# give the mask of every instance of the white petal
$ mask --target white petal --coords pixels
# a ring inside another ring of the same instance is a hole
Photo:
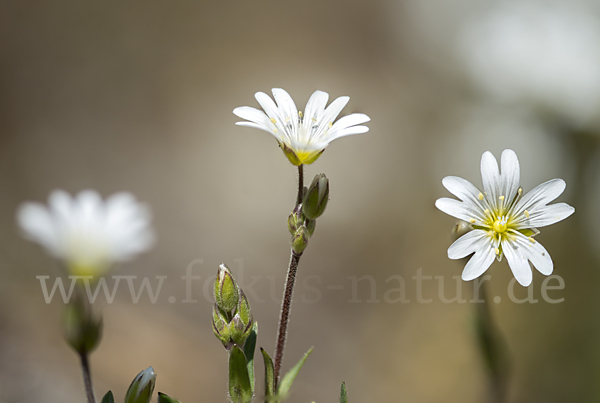
[[[482,155],[481,164],[481,171],[484,190],[486,198],[493,208],[493,209],[497,209],[500,193],[499,195],[500,187],[500,174],[497,162],[495,158],[491,152],[487,151]]]
[[[305,108],[303,122],[306,127],[312,126],[313,120],[318,121],[320,116],[322,115],[326,105],[329,98],[329,94],[325,92],[321,91],[315,91],[311,96],[308,101]]]
[[[553,262],[547,250],[538,242],[532,238],[531,239],[519,233],[515,233],[516,239],[512,242],[517,245],[517,251],[523,256],[529,260],[539,272],[545,275],[550,275],[553,270]]]
[[[353,126],[365,123],[371,120],[366,114],[358,113],[353,114],[344,116],[334,123],[330,131],[332,133]]]
[[[561,194],[562,194],[566,187],[566,183],[561,179],[553,179],[539,185],[523,196],[521,200],[517,204],[514,209],[514,215],[517,216],[521,214],[527,209],[530,213],[537,209],[544,206],[555,199]]]
[[[245,106],[243,107],[234,108],[233,112],[235,115],[243,119],[271,128],[273,127],[271,122],[267,115],[262,111],[252,107]]]
[[[236,125],[250,127],[262,130],[267,132],[274,136],[277,140],[281,141],[285,141],[283,137],[279,135],[279,130],[277,133],[273,130],[268,127],[266,127],[263,125],[258,124],[251,122],[241,121],[243,122],[236,122]]]
[[[39,243],[55,256],[61,256],[63,252],[61,248],[53,218],[50,213],[43,205],[36,203],[25,203],[19,207],[17,214],[17,221],[24,233],[26,237]]]
[[[290,95],[284,90],[280,88],[273,88],[272,91],[280,112],[282,116],[283,120],[282,124],[291,124],[293,128],[289,129],[294,133],[298,131],[298,111],[294,102]]]
[[[438,209],[452,216],[465,221],[470,222],[471,219],[482,220],[482,212],[468,203],[458,201],[458,200],[447,198],[441,198],[435,201],[435,205]]]
[[[65,220],[70,221],[72,217],[73,204],[74,202],[70,195],[66,192],[61,190],[53,190],[49,196],[48,201],[49,206],[50,210],[57,220]]]
[[[516,153],[512,150],[508,149],[503,151],[501,158],[501,176],[502,186],[501,195],[505,196],[504,203],[511,203],[518,191],[520,183],[520,171],[519,162]]]
[[[284,119],[283,118],[277,106],[270,96],[262,92],[257,92],[255,95],[256,100],[257,100],[267,115],[271,118],[273,118],[280,122]]]
[[[334,133],[332,135],[331,131],[327,137],[327,138],[329,142],[342,137],[356,134],[360,134],[365,133],[369,131],[369,127],[365,126],[354,126],[342,130],[338,130]]]
[[[519,220],[515,222],[514,227],[517,229],[547,226],[563,220],[573,214],[575,210],[573,207],[565,203],[558,203],[551,205],[538,208],[529,213],[529,219],[524,214],[519,216]]]
[[[462,273],[462,279],[466,281],[472,280],[482,275],[490,266],[493,262],[495,257],[495,253],[492,246],[490,241],[488,245],[481,244],[481,249],[479,249],[467,263]]]
[[[451,259],[461,259],[473,253],[482,248],[482,245],[489,245],[489,238],[486,232],[482,230],[472,230],[459,238],[448,248],[448,257]]]
[[[342,96],[334,100],[325,110],[323,115],[321,119],[328,125],[330,121],[332,124],[338,116],[342,110],[347,104],[350,98],[347,96]]]
[[[532,271],[528,261],[527,255],[519,248],[518,244],[512,242],[504,241],[502,243],[502,248],[512,272],[516,279],[522,286],[526,287],[530,285],[532,281]]]
[[[480,209],[482,211],[486,209],[488,204],[485,204],[485,200],[480,200],[479,196],[484,194],[470,182],[462,178],[454,176],[449,176],[442,179],[442,185],[451,193],[463,201],[473,205]]]

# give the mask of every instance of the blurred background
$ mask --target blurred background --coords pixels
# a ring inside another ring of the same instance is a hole
[[[351,402],[485,402],[488,377],[475,343],[473,303],[443,303],[457,295],[457,285],[468,300],[472,285],[455,281],[465,263],[446,258],[454,220],[434,208],[435,199],[451,195],[440,185],[443,176],[458,175],[481,187],[479,165],[482,152],[514,149],[520,158],[524,191],[557,176],[569,184],[559,200],[575,206],[575,216],[543,230],[537,239],[547,248],[566,287],[548,294],[564,301],[553,305],[541,299],[544,276],[535,271],[531,288],[514,287],[514,295],[529,302],[517,303],[508,298],[512,276],[505,260],[490,267],[489,295],[502,297],[491,309],[511,356],[509,402],[597,402],[600,398],[600,320],[599,309],[600,191],[600,26],[598,2],[436,0],[252,1],[3,1],[0,14],[0,302],[0,402],[80,402],[84,400],[77,357],[63,342],[59,322],[63,304],[58,297],[46,305],[36,275],[63,276],[59,263],[20,236],[13,215],[23,200],[46,202],[49,191],[58,188],[74,193],[93,187],[105,197],[126,189],[152,208],[158,239],[155,249],[114,270],[117,275],[167,276],[155,304],[146,295],[134,304],[126,287],[120,288],[113,304],[98,302],[105,324],[103,343],[90,357],[97,395],[111,388],[119,401],[136,373],[152,364],[158,375],[157,389],[183,401],[227,402],[227,354],[211,331],[210,281],[220,262],[226,262],[247,293],[260,328],[258,344],[273,353],[290,238],[285,222],[295,201],[296,173],[268,133],[235,125],[234,107],[258,105],[252,94],[285,87],[301,110],[314,90],[352,98],[342,115],[360,111],[371,116],[370,132],[335,141],[317,162],[305,168],[307,178],[324,171],[331,180],[330,203],[300,264],[283,368],[288,369],[312,345],[315,349],[295,383],[291,402],[336,402],[341,381],[346,380]],[[183,274],[192,263],[194,303],[187,303]],[[443,276],[423,282],[422,297],[432,302],[419,304],[414,276]],[[399,275],[406,282],[405,303],[398,299]],[[262,362],[257,362],[258,385],[262,385]]]

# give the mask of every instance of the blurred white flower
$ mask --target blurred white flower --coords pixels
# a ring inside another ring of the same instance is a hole
[[[475,20],[466,26],[461,37],[460,45],[466,66],[477,84],[498,100],[512,102],[522,102],[566,120],[573,125],[587,125],[597,120],[597,112],[600,108],[600,24],[591,12],[573,2],[531,1],[499,2],[487,16]]]
[[[17,213],[17,221],[25,237],[40,244],[53,255],[66,263],[70,274],[85,276],[100,276],[106,273],[113,263],[129,260],[134,256],[149,249],[153,244],[155,236],[150,224],[151,216],[146,206],[141,204],[130,193],[118,193],[111,196],[104,202],[97,192],[90,190],[83,191],[74,197],[63,191],[57,190],[50,194],[47,207],[38,203],[29,202],[21,204]]]
[[[269,132],[276,138],[284,153],[293,165],[312,164],[321,154],[330,142],[340,137],[367,132],[370,128],[360,125],[371,120],[366,114],[356,113],[345,116],[334,122],[341,111],[349,101],[349,97],[343,96],[336,99],[325,109],[329,95],[322,91],[315,91],[307,103],[304,113],[298,111],[293,100],[285,90],[275,87],[272,92],[277,104],[266,94],[262,92],[256,92],[255,97],[265,112],[249,106],[235,108],[233,113],[239,117],[248,121],[237,122],[238,125],[253,127]]]
[[[520,169],[518,160],[514,150],[505,150],[501,157],[501,173],[494,156],[488,151],[483,154],[481,162],[481,169],[484,191],[482,192],[467,180],[453,176],[445,177],[442,182],[446,189],[460,199],[442,198],[438,199],[435,204],[438,209],[452,216],[470,223],[473,229],[454,242],[448,250],[448,258],[453,259],[460,259],[475,253],[463,269],[462,278],[467,281],[477,278],[487,270],[496,257],[499,262],[504,254],[516,279],[523,286],[531,285],[532,273],[528,260],[544,275],[550,275],[553,270],[553,263],[546,249],[532,237],[539,233],[537,228],[553,224],[566,218],[574,213],[574,208],[564,203],[547,205],[564,191],[566,184],[562,179],[554,179],[543,183],[524,195],[519,185],[520,179]]]

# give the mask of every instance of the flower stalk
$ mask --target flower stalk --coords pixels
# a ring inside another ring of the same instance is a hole
[[[479,297],[484,302],[476,304],[475,311],[475,321],[478,346],[482,357],[488,369],[489,383],[489,394],[491,403],[501,403],[505,402],[507,394],[507,382],[509,366],[509,358],[504,340],[494,321],[490,308],[485,282],[475,285],[479,292]]]
[[[277,388],[287,333],[287,328],[289,317],[297,269],[302,252],[297,254],[292,248],[285,286],[278,330],[276,350],[275,355],[274,370],[275,388]],[[296,208],[302,203],[304,186],[303,181],[303,165],[298,165],[298,193],[296,201]]]
[[[89,364],[89,359],[87,351],[80,351],[79,354],[82,371],[83,379],[88,403],[96,403],[95,398],[93,390],[90,367]]]

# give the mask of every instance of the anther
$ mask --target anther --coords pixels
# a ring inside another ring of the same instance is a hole
[[[476,220],[472,218],[468,221],[471,221],[469,222],[473,224],[476,223]]]
[[[530,213],[526,210],[524,210],[524,215],[527,217],[525,218],[529,218],[530,217]]]
[[[278,123],[277,122],[275,118],[270,118],[270,121],[274,124]]]
[[[484,199],[484,195],[481,193],[479,193],[478,198],[479,200],[483,200]]]

